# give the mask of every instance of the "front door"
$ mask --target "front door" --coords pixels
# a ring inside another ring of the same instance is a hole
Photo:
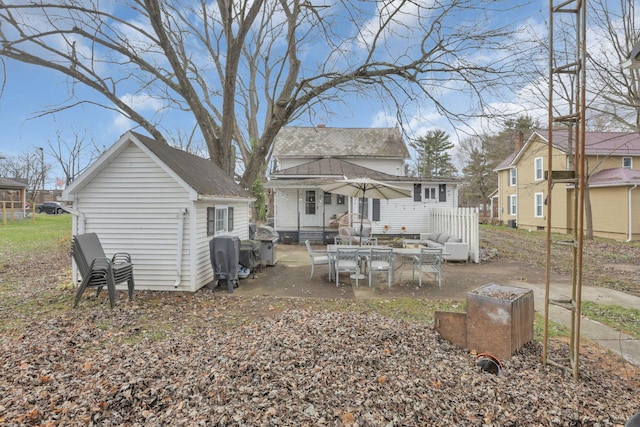
[[[321,217],[322,212],[319,212],[319,206],[317,196],[317,190],[309,190],[305,190],[301,202],[302,205],[300,209],[301,215],[301,227],[315,227],[320,225]]]

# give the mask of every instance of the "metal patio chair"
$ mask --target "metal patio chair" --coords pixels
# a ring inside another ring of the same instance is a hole
[[[334,268],[335,273],[336,285],[337,287],[339,284],[339,274],[342,272],[351,273],[355,275],[356,287],[358,286],[360,271],[360,261],[359,250],[356,248],[342,248],[338,245],[337,249]]]
[[[388,286],[391,287],[392,276],[393,272],[393,248],[371,248],[370,254],[367,256],[368,266],[368,283],[371,287],[373,273],[380,272],[386,272],[387,276]]]
[[[73,307],[76,308],[82,295],[86,288],[91,287],[97,288],[96,296],[103,288],[107,287],[111,309],[115,306],[116,291],[115,285],[127,281],[129,299],[133,298],[135,284],[133,274],[133,266],[130,255],[126,253],[116,253],[111,259],[107,258],[96,233],[89,233],[74,236],[72,243],[72,253],[82,277],[82,280],[76,294]]]
[[[311,248],[310,241],[306,239],[305,243],[307,250],[311,260],[311,278],[313,278],[315,265],[329,265],[329,278],[331,282],[332,270],[332,263],[330,257],[326,251],[315,251]]]
[[[442,275],[441,269],[443,256],[441,248],[421,248],[420,255],[415,256],[412,261],[412,279],[415,279],[415,270],[418,269],[419,275],[419,286],[422,287],[422,277],[423,273],[432,273],[437,280],[439,288],[441,287]]]

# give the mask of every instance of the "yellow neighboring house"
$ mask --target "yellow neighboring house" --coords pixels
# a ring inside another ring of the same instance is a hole
[[[588,193],[584,198],[590,201],[594,236],[622,240],[640,240],[640,134],[624,132],[587,132],[585,138],[585,157],[587,164]],[[501,163],[495,170],[498,174],[498,188],[492,195],[492,203],[498,208],[494,210],[500,223],[514,227],[535,230],[546,230],[546,218],[547,182],[545,178],[548,167],[548,130],[533,131],[525,144],[518,144],[515,152]],[[573,232],[573,217],[575,188],[572,182],[556,180],[553,187],[551,228],[553,232],[568,233]],[[569,156],[576,150],[569,145],[568,130],[553,131],[552,165],[554,172],[570,170]]]

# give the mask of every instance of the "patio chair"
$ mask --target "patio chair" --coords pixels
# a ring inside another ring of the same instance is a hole
[[[111,259],[107,259],[96,232],[73,236],[72,247],[72,253],[82,277],[82,280],[76,294],[73,307],[76,308],[81,297],[86,288],[91,287],[97,288],[96,296],[106,285],[108,292],[111,309],[115,304],[115,285],[127,281],[129,299],[133,298],[134,289],[133,266],[130,255],[126,253],[116,253]]]
[[[369,286],[371,286],[373,273],[378,272],[386,272],[387,276],[388,286],[391,287],[393,268],[393,252],[392,248],[371,248],[371,252],[368,256],[368,278]]]
[[[342,248],[338,246],[337,249],[334,268],[335,273],[336,285],[337,287],[339,284],[339,274],[343,272],[355,274],[356,286],[358,286],[360,271],[360,257],[358,248]]]
[[[363,240],[361,244],[363,246],[374,246],[378,245],[378,238],[374,236],[370,236],[367,240]]]
[[[336,236],[334,236],[334,244],[337,245],[351,245],[352,243],[351,238],[350,236],[338,235]]]
[[[329,277],[331,282],[332,271],[331,270],[331,260],[329,256],[326,251],[314,251],[311,247],[309,240],[305,240],[305,244],[311,260],[311,278],[313,278],[315,265],[329,265]]]
[[[412,265],[412,279],[415,279],[415,270],[418,269],[419,275],[419,286],[422,287],[422,273],[429,273],[434,275],[438,282],[438,286],[441,287],[442,275],[441,269],[442,263],[442,248],[421,248],[420,255],[413,256]]]

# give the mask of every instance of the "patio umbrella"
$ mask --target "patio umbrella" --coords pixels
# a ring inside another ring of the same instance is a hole
[[[411,191],[392,185],[365,177],[366,178],[341,179],[329,184],[319,185],[323,191],[352,197],[361,198],[361,207],[360,212],[364,212],[364,202],[365,198],[383,199],[390,199],[411,197]],[[361,218],[360,225],[360,236],[362,236],[363,226],[363,222]]]

